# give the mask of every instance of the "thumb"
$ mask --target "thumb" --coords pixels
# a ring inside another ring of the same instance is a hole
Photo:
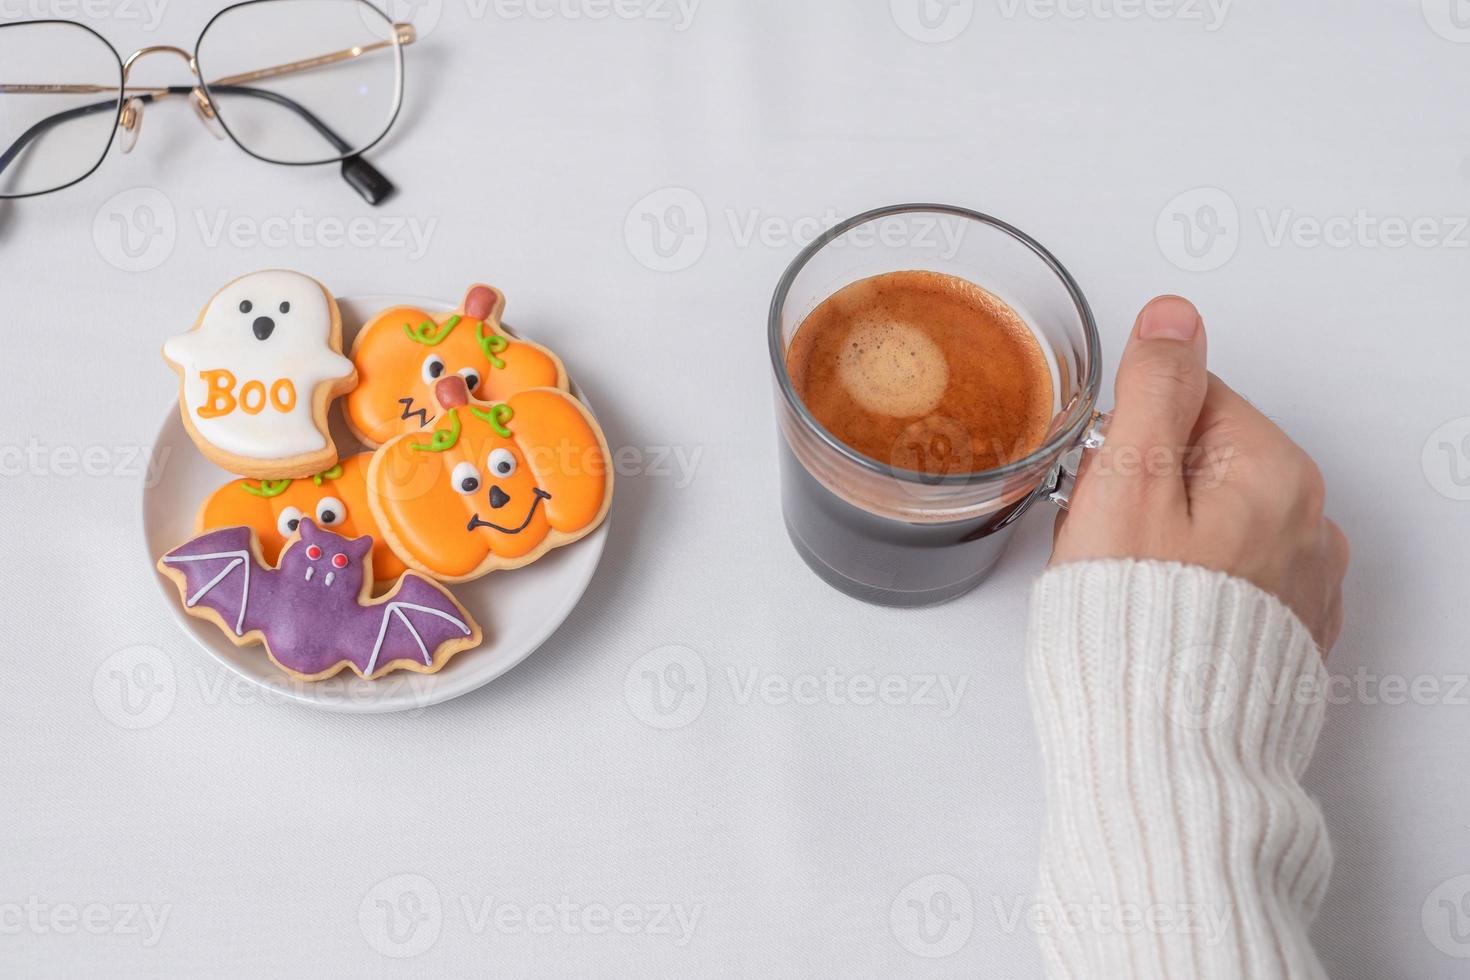
[[[1203,406],[1208,386],[1205,331],[1201,317],[1192,303],[1178,296],[1160,296],[1142,309],[1119,367],[1115,390],[1115,407],[1107,438],[1108,449],[1141,453],[1141,472],[1165,476],[1157,467],[1149,467],[1150,453],[1167,452],[1172,461],[1187,446]],[[1184,486],[1178,466],[1168,466],[1166,475]]]

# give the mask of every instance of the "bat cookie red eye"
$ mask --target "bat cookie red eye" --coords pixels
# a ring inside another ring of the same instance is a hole
[[[313,544],[308,547],[306,551],[307,557],[312,560],[318,560],[322,555],[322,551],[319,546]]]
[[[333,566],[339,569],[347,567],[348,562],[347,555],[340,553],[333,555],[332,562]]]

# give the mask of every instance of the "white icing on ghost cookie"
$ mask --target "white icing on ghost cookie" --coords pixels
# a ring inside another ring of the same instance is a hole
[[[327,409],[332,399],[354,388],[357,376],[352,362],[341,354],[341,319],[334,299],[320,283],[297,272],[274,270],[251,274],[231,282],[212,298],[192,331],[168,340],[162,352],[181,377],[180,401],[183,420],[202,452],[214,462],[241,475],[276,478],[312,475],[335,464],[338,455],[327,429]]]

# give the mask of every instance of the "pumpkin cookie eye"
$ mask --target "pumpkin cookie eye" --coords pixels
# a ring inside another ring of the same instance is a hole
[[[460,462],[454,467],[451,477],[451,484],[457,492],[463,495],[469,495],[478,491],[481,485],[481,474],[475,466],[468,462]]]
[[[463,368],[458,372],[464,380],[469,390],[473,392],[476,390],[481,380],[478,372],[471,368]]]
[[[432,384],[445,374],[445,366],[443,360],[437,355],[429,355],[424,361],[422,367],[422,377],[425,383]]]
[[[347,509],[340,499],[331,496],[322,498],[318,503],[316,510],[316,520],[319,525],[325,527],[331,527],[339,525],[346,519]]]
[[[487,463],[490,471],[494,476],[504,478],[511,476],[515,473],[517,466],[516,458],[512,452],[505,448],[497,448],[490,453],[487,459]]]
[[[288,506],[280,514],[277,521],[277,530],[284,537],[288,538],[297,532],[303,515],[299,508]]]

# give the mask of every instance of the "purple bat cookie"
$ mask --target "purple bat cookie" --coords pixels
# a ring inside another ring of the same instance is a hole
[[[263,640],[272,659],[285,670],[304,679],[323,679],[347,667],[370,679],[400,668],[433,673],[459,651],[479,645],[481,634],[478,625],[441,585],[414,573],[405,573],[387,595],[370,599],[371,581],[363,573],[371,565],[372,537],[348,539],[317,526],[309,519],[300,521],[299,536],[286,545],[276,569],[263,563],[253,531],[244,527],[212,530],[161,557],[157,567],[177,583],[186,608],[193,616],[201,606],[239,643]]]

